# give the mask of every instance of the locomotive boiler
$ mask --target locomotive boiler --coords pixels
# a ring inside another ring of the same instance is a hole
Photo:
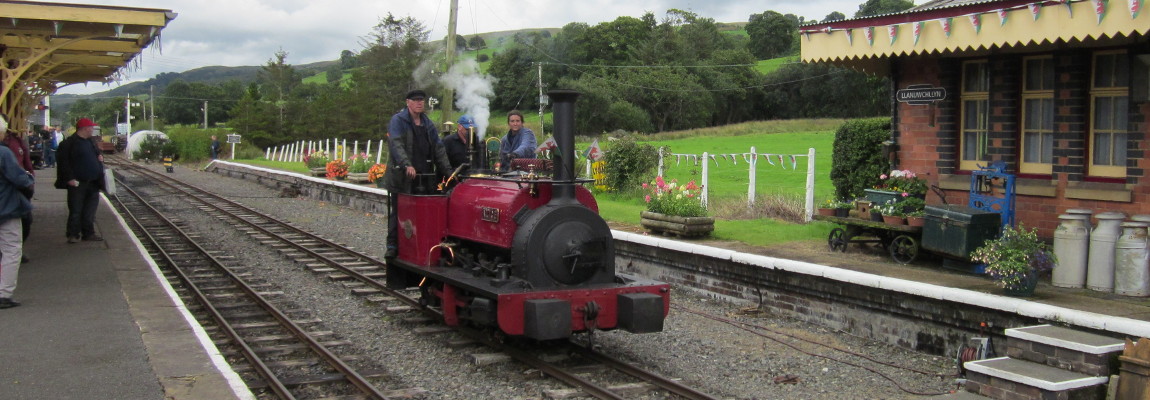
[[[614,240],[606,222],[599,216],[596,199],[583,185],[591,180],[576,179],[574,171],[574,107],[578,92],[557,89],[548,93],[554,106],[556,143],[554,176],[532,173],[496,175],[489,171],[473,170],[448,192],[426,195],[396,194],[398,203],[399,247],[397,257],[387,261],[387,284],[396,289],[420,287],[424,304],[440,308],[447,325],[465,324],[494,328],[506,334],[541,340],[567,338],[574,333],[621,328],[634,333],[660,332],[670,304],[669,284],[615,272]],[[483,165],[475,151],[472,165]]]

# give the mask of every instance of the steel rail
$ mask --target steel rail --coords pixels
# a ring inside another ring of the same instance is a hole
[[[228,269],[206,249],[199,245],[185,232],[145,201],[140,194],[125,186],[124,190],[132,194],[142,205],[155,214],[155,216],[211,262],[216,268],[228,277],[257,304],[277,320],[298,339],[306,343],[313,352],[346,377],[347,381],[358,388],[362,393],[376,399],[389,398],[325,346],[309,334],[282,311],[259,295],[257,291]],[[245,353],[245,357],[260,367],[260,374],[271,383],[270,385],[277,394],[286,399],[295,398],[286,387],[255,354],[253,350],[242,340],[218,310],[214,308],[204,295],[179,268],[174,268],[183,282],[193,288],[198,300],[206,307],[221,326],[228,331],[231,338],[241,345]],[[179,264],[160,248],[165,260],[174,266]],[[158,245],[159,241],[148,233],[149,240]],[[146,226],[133,215],[133,220],[142,227]],[[125,210],[130,212],[126,205],[121,202]]]

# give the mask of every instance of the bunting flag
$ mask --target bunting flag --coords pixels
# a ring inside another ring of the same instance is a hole
[[[775,164],[772,160],[771,154],[762,154],[763,158],[765,158],[767,161],[771,166],[775,166]]]
[[[808,31],[804,31],[803,34],[805,38],[809,41],[810,39],[810,32]]]
[[[751,164],[752,163],[754,159],[753,154],[747,153],[743,153],[742,156],[745,162],[749,164]]]
[[[588,148],[584,155],[585,157],[590,159],[593,161],[600,161],[605,155],[600,146],[597,139],[595,139]]]
[[[1008,14],[1006,9],[1000,9],[996,11],[996,12],[1000,20],[1000,27],[1005,25],[1007,21],[1008,17]]]
[[[981,19],[981,14],[972,14],[968,16],[971,23],[976,33],[976,35],[980,33],[981,27],[982,26]]]
[[[1027,5],[1030,12],[1032,15],[1034,22],[1035,20],[1036,22],[1039,17],[1040,12],[1041,8],[1042,7],[1040,3],[1031,3]]]
[[[62,22],[57,21],[53,21],[53,24],[55,35],[58,36],[61,34],[62,26]]]
[[[557,148],[557,144],[554,137],[550,137],[540,145],[536,148],[536,153],[540,153],[544,151],[551,150]]]
[[[115,34],[115,38],[119,38],[122,36],[124,25],[122,24],[115,24],[114,27]]]
[[[942,31],[948,39],[951,35],[951,28],[952,18],[943,18],[938,20],[940,24]]]
[[[792,155],[791,154],[790,158],[792,165],[792,171],[798,170],[797,169],[797,160],[796,156]]]
[[[1096,14],[1097,18],[1097,24],[1100,25],[1104,17],[1106,12],[1105,3],[1103,0],[1092,0],[1094,10]]]
[[[821,32],[825,33],[830,34],[832,31],[831,27],[828,26],[821,29]]]
[[[848,45],[853,46],[853,29],[847,29],[845,30],[847,41],[848,41]],[[1132,0],[1130,1],[1134,1],[1136,0]]]
[[[733,165],[737,165],[737,158],[738,160],[737,154],[730,154],[730,161],[731,161]]]
[[[870,46],[873,46],[874,40],[874,27],[867,27],[865,28],[864,29],[864,35]]]
[[[1073,19],[1073,12],[1072,5],[1070,1],[1071,0],[1058,0],[1058,2],[1063,4],[1066,5],[1067,11],[1071,19],[1072,17]]]
[[[783,155],[779,154],[781,155],[778,155],[778,160],[781,166],[785,169],[785,167]]]
[[[914,45],[918,45],[917,44],[921,35],[921,32],[924,25],[924,21],[918,21],[913,24],[913,29]]]
[[[713,161],[715,164],[715,166],[719,166],[719,164],[717,160],[715,155],[710,155],[711,161]]]
[[[1130,14],[1131,12],[1132,19],[1136,19],[1140,11],[1142,4],[1142,0],[1128,0],[1129,8]]]
[[[890,43],[892,46],[895,42],[897,38],[898,32],[898,25],[891,25],[887,27],[887,29],[888,35],[890,39]]]

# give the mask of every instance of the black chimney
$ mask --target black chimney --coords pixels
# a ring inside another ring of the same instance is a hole
[[[575,102],[580,93],[573,90],[553,90],[548,92],[553,107],[554,125],[554,135],[557,145],[557,149],[553,157],[555,165],[553,203],[557,200],[575,202],[574,143],[574,116]]]

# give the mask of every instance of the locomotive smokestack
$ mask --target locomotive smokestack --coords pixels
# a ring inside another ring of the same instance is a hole
[[[574,116],[575,102],[580,93],[573,90],[552,90],[547,93],[553,105],[554,121],[554,135],[557,145],[555,156],[556,169],[554,179],[558,183],[554,185],[553,201],[566,201],[575,202],[574,143]]]

